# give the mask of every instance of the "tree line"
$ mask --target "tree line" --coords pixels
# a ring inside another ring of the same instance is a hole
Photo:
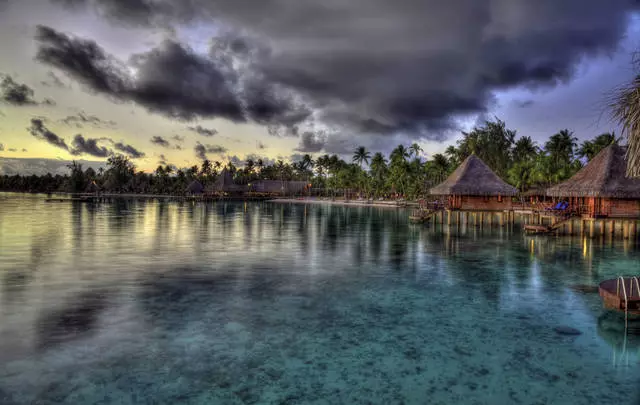
[[[249,184],[257,180],[299,180],[311,183],[313,188],[329,190],[340,193],[348,191],[369,197],[397,195],[410,199],[416,199],[428,194],[428,189],[444,180],[468,155],[475,154],[502,178],[522,191],[537,187],[546,187],[568,179],[605,147],[620,140],[612,133],[606,133],[580,143],[573,133],[566,129],[550,136],[544,144],[539,145],[527,136],[518,137],[515,130],[507,128],[504,121],[494,119],[463,133],[456,145],[449,146],[443,154],[434,154],[428,160],[422,157],[422,150],[418,144],[399,145],[387,156],[379,152],[373,154],[364,147],[355,148],[350,162],[335,155],[323,155],[314,159],[308,154],[298,161],[290,163],[280,160],[272,164],[266,164],[261,160],[247,160],[242,167],[235,167],[232,163],[204,160],[201,165],[178,169],[170,165],[160,165],[152,174],[139,171],[130,159],[122,155],[113,155],[107,160],[105,169],[83,169],[82,165],[75,162],[69,164],[69,175],[19,176],[0,176],[0,190],[31,192],[84,192],[91,188],[113,193],[184,194],[188,185],[196,179],[206,186],[215,181],[224,169],[228,170],[237,184]]]

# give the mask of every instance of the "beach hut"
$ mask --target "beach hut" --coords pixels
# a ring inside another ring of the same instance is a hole
[[[198,195],[202,194],[204,190],[204,186],[197,180],[193,180],[187,187],[185,192],[189,195]]]
[[[626,177],[626,161],[625,156],[626,148],[618,145],[611,145],[603,150],[597,155],[584,167],[569,180],[547,189],[547,196],[558,197],[568,200],[572,210],[587,217],[640,218],[640,179]]]
[[[239,185],[234,182],[231,172],[225,168],[218,176],[215,182],[206,190],[208,194],[236,194],[243,193],[249,190],[246,185]]]
[[[444,182],[430,189],[431,195],[447,196],[447,209],[454,209],[480,211],[500,211],[512,209],[512,197],[517,194],[517,189],[508,184],[501,179],[479,158],[474,154],[466,159]]]

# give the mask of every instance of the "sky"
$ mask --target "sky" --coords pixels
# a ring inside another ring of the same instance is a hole
[[[606,108],[611,92],[637,75],[632,59],[640,44],[640,23],[637,2],[630,0],[407,0],[261,0],[0,0],[0,173],[62,171],[66,162],[73,159],[95,167],[113,153],[127,154],[141,170],[152,171],[161,163],[184,168],[206,160],[241,163],[247,158],[295,160],[303,154],[338,154],[348,160],[357,145],[388,154],[397,144],[419,143],[426,159],[457,141],[461,132],[488,118],[499,117],[520,135],[530,136],[541,144],[559,129],[570,128],[581,141],[617,129]]]

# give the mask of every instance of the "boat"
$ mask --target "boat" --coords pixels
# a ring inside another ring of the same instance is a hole
[[[640,283],[638,277],[617,277],[619,278],[604,280],[599,285],[599,295],[602,297],[605,308],[617,311],[625,312],[625,314],[640,315]]]

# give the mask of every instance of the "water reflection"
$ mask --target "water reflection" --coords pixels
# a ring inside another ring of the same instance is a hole
[[[5,391],[16,403],[92,403],[110,393],[110,403],[135,403],[134,394],[157,403],[176,403],[197,396],[191,403],[277,402],[314,402],[337,395],[341,403],[422,403],[426,397],[442,403],[465,402],[459,398],[473,398],[479,403],[527,403],[525,396],[570,403],[581,392],[605,394],[618,403],[629,403],[629,390],[639,382],[633,373],[611,376],[616,384],[604,383],[600,376],[612,367],[612,352],[618,360],[638,346],[634,335],[622,340],[615,319],[597,320],[603,312],[598,295],[575,291],[575,285],[594,286],[601,280],[637,269],[639,250],[621,242],[523,235],[518,228],[428,227],[409,225],[405,210],[272,203],[209,203],[127,200],[91,204],[50,205],[36,198],[13,197],[0,203],[0,353],[12,353],[0,363],[0,400]],[[562,324],[582,331],[579,337],[559,336],[553,328]],[[93,387],[78,394],[76,386]],[[55,396],[47,392],[50,386],[57,387]],[[37,385],[39,397],[28,388]]]
[[[598,336],[612,348],[612,363],[614,367],[628,367],[633,363],[640,364],[640,319],[634,319],[630,321],[627,328],[625,330],[624,315],[619,313],[609,311],[605,311],[598,317],[597,326]]]

